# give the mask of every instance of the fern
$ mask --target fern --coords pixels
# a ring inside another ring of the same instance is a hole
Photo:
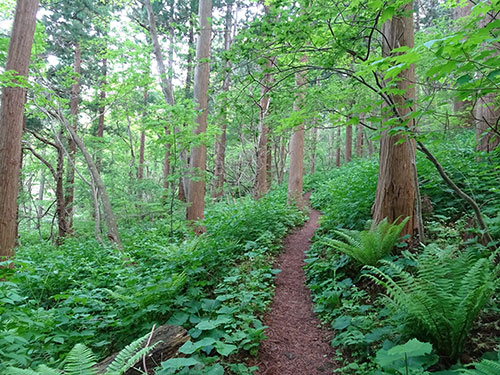
[[[369,229],[363,231],[335,230],[334,233],[343,240],[336,239],[327,239],[322,242],[351,257],[363,265],[369,265],[374,266],[384,257],[390,254],[397,241],[402,230],[409,219],[409,216],[397,224],[391,224],[386,219],[382,220],[379,224],[373,223]]]
[[[412,336],[424,340],[430,341],[439,354],[449,361],[453,363],[457,360],[463,349],[465,341],[474,321],[493,293],[496,279],[496,272],[491,262],[485,258],[480,258],[470,251],[458,254],[451,249],[442,250],[434,246],[428,245],[419,257],[415,259],[418,265],[415,275],[410,273],[388,261],[382,261],[388,271],[383,271],[374,267],[369,267],[370,272],[368,276],[387,289],[388,304],[395,309],[404,312],[406,319],[406,328]]]
[[[500,362],[496,361],[487,360],[483,360],[475,365],[475,370],[466,370],[465,375],[496,375],[500,374]]]
[[[148,334],[136,340],[120,351],[116,357],[108,367],[106,371],[103,375],[121,375],[139,361],[141,357],[153,349],[154,345],[144,348],[142,348],[144,342],[150,334]],[[95,358],[91,350],[82,344],[76,344],[68,354],[65,363],[63,375],[98,375],[97,371],[95,367],[96,363]],[[9,368],[6,375],[61,375],[61,372],[43,365],[34,370],[29,369]]]

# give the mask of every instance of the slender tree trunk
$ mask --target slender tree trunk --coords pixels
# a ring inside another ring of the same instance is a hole
[[[18,189],[21,154],[21,140],[23,128],[24,107],[26,94],[26,90],[21,87],[10,87],[6,86],[2,89],[1,102],[0,133],[0,259],[7,258],[13,256],[16,239],[17,225],[17,205]],[[17,3],[9,46],[5,71],[12,70],[20,76],[27,77],[36,21],[36,13],[38,6],[38,0],[24,0]]]
[[[221,120],[221,132],[216,141],[215,148],[216,156],[214,177],[215,179],[213,194],[213,198],[217,198],[223,195],[224,182],[225,178],[225,164],[226,142],[227,114],[226,109],[227,104],[227,99],[224,99]],[[227,4],[225,25],[224,34],[224,47],[225,51],[229,50],[231,46],[231,38],[232,18],[233,2],[228,2]],[[232,65],[230,61],[226,60],[225,64],[226,70],[222,89],[226,94],[229,90],[230,84],[230,73]]]
[[[316,153],[317,143],[318,133],[318,129],[315,125],[311,130],[312,134],[311,157],[311,166],[310,173],[313,174],[315,173],[316,165]],[[316,119],[315,122],[317,121]]]
[[[209,63],[211,44],[211,36],[212,0],[200,0],[199,5],[199,25],[200,33],[197,40],[195,77],[194,82],[194,99],[200,112],[196,119],[198,126],[195,131],[196,136],[206,132],[207,125],[209,77],[210,67]],[[190,166],[192,175],[189,181],[188,196],[187,195],[188,205],[185,218],[190,222],[195,222],[204,218],[205,177],[206,165],[206,145],[202,144],[191,149]],[[197,234],[204,232],[204,228],[199,226],[194,229]]]
[[[332,129],[329,131],[328,138],[328,165],[329,167],[333,167],[335,158],[335,131],[336,130]]]
[[[386,132],[382,135],[380,149],[379,174],[375,202],[373,208],[373,218],[375,222],[379,222],[385,218],[390,222],[407,217],[411,217],[401,233],[413,236],[414,230],[417,225],[417,218],[415,214],[416,185],[413,167],[415,152],[415,142],[402,135],[390,135]],[[411,14],[414,5],[410,3],[404,7],[405,16],[396,15],[383,25],[383,32],[385,36],[383,44],[383,56],[389,56],[393,48],[405,46],[413,48],[414,42],[413,18]],[[408,69],[399,74],[401,80],[397,84],[397,88],[405,93],[404,95],[394,95],[392,98],[395,104],[393,110],[397,111],[401,125],[405,125],[410,129],[414,129],[414,123],[413,119],[408,125],[404,124],[404,120],[413,109],[415,104],[415,90],[413,84],[415,80],[415,68],[412,64]],[[408,102],[414,102],[409,108]]]
[[[40,230],[41,226],[41,222],[43,213],[43,204],[46,178],[45,177],[45,171],[43,170],[42,169],[40,177],[38,194],[37,201],[38,205],[37,206],[37,217],[36,230]]]
[[[336,160],[335,164],[337,168],[340,167],[341,163],[341,150],[340,146],[341,138],[341,130],[340,125],[337,129],[337,141],[336,156]]]
[[[353,133],[353,129],[352,125],[348,125],[346,128],[346,137],[345,142],[346,140],[345,147],[345,159],[346,163],[351,161],[352,159],[352,153]]]
[[[80,95],[80,85],[81,81],[80,77],[81,69],[81,49],[78,41],[74,46],[74,82],[71,89],[70,110],[72,128],[76,133],[78,121],[78,111]],[[67,229],[69,234],[73,233],[74,201],[74,193],[75,173],[73,168],[68,168],[66,178],[65,207],[66,211]],[[70,164],[75,164],[76,149],[76,145],[71,136],[69,136],[68,139]]]
[[[288,203],[295,203],[300,209],[304,209],[305,205],[303,195],[304,143],[304,122],[294,129],[290,142],[290,162],[288,186]],[[296,83],[299,93],[294,103],[294,111],[299,111],[303,103],[306,80],[305,73],[301,72],[295,75]],[[308,61],[307,56],[301,56],[300,62],[304,65]]]
[[[143,128],[141,131],[140,137],[139,160],[139,164],[137,172],[137,179],[141,181],[144,177],[144,173],[145,153],[145,131]],[[149,94],[147,88],[145,88],[144,93],[144,103],[146,109],[147,107]],[[146,120],[147,112],[145,108],[143,115],[143,119]],[[142,196],[142,194],[139,195]]]
[[[118,248],[122,250],[122,246],[115,218],[109,198],[107,194],[106,187],[101,178],[98,170],[91,156],[87,150],[82,140],[77,135],[73,128],[70,126],[62,115],[58,113],[57,116],[59,120],[64,126],[83,155],[90,173],[95,184],[102,203],[108,232],[108,237],[111,242],[115,243]]]
[[[103,77],[100,84],[101,88],[99,96],[99,102],[100,102],[98,110],[98,126],[96,136],[103,139],[104,134],[105,106],[104,102],[106,99],[106,92],[103,86],[106,84],[107,68],[107,59],[103,57],[102,62],[102,73]],[[96,164],[99,171],[101,167],[102,160],[100,152],[97,152]]]
[[[360,124],[358,124],[356,128],[356,156],[359,158],[361,158],[363,153],[363,126]]]
[[[264,75],[262,80],[261,93],[261,97],[259,105],[259,122],[258,129],[259,133],[257,151],[257,171],[254,186],[254,195],[256,199],[258,199],[266,194],[269,188],[267,165],[267,154],[269,133],[269,129],[266,121],[266,117],[269,111],[270,99],[269,93],[273,80],[272,76],[270,72],[274,65],[275,57],[267,57],[267,61],[264,67]],[[265,5],[264,9],[266,14],[269,14],[270,10],[269,6]]]

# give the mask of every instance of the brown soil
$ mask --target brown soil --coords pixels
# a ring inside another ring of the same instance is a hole
[[[329,343],[332,338],[332,333],[320,326],[320,322],[314,314],[310,292],[306,285],[306,281],[303,268],[305,256],[304,252],[310,247],[310,240],[318,226],[319,211],[311,210],[310,219],[303,227],[288,236],[284,243],[284,251],[276,262],[275,267],[283,271],[277,275],[275,294],[270,311],[265,317],[264,324],[268,327],[265,332],[268,338],[262,343],[256,363],[259,368],[254,374],[259,375],[318,375],[331,374],[335,365],[333,358],[335,353]]]

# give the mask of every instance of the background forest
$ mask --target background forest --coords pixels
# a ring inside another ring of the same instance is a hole
[[[0,5],[0,86],[2,90],[0,133],[0,374],[116,374],[132,371],[162,374],[254,374],[253,361],[265,336],[262,319],[273,297],[274,260],[288,231],[307,220],[308,205],[303,193],[312,191],[310,203],[323,214],[311,248],[307,251],[305,272],[318,317],[336,333],[331,343],[336,351],[336,374],[499,374],[500,304],[498,300],[500,220],[500,2],[496,0],[339,1],[161,0],[4,0]],[[151,329],[164,324],[177,326],[181,332],[180,355],[146,364]],[[114,364],[106,369],[93,364],[121,350]]]

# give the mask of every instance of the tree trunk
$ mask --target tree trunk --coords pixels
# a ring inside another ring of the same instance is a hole
[[[498,120],[500,116],[500,108],[498,108],[495,102],[496,93],[490,93],[478,99],[476,106],[476,142],[478,151],[489,152],[493,151],[500,143],[500,127],[498,124]]]
[[[294,129],[290,142],[290,161],[288,187],[288,203],[294,203],[301,209],[305,209],[305,202],[303,196],[303,178],[304,146],[304,122]],[[299,92],[298,96],[295,100],[294,105],[294,111],[299,111],[303,103],[306,80],[305,74],[304,72],[296,73],[295,80]],[[308,61],[307,56],[301,56],[300,62],[304,65]]]
[[[103,78],[100,84],[101,88],[99,96],[98,121],[98,126],[96,136],[102,139],[104,134],[105,106],[104,102],[106,99],[106,92],[103,86],[106,84],[107,68],[107,59],[103,57],[102,62],[102,72]],[[96,164],[99,171],[101,168],[101,154],[100,152],[97,153]]]
[[[328,138],[328,166],[331,167],[334,165],[335,155],[335,131],[336,130],[332,129],[329,131]]]
[[[213,197],[217,198],[223,195],[224,182],[225,176],[225,164],[226,142],[227,115],[226,108],[228,103],[226,98],[224,98],[223,107],[223,114],[221,117],[221,133],[217,138],[215,146],[216,157],[215,166],[215,171],[214,176],[215,180],[213,193]],[[233,6],[233,2],[228,2],[227,5],[224,35],[224,47],[225,51],[229,50],[231,46],[232,11]],[[225,66],[226,68],[222,89],[225,94],[229,91],[230,83],[230,73],[232,65],[230,60],[226,60]]]
[[[0,260],[13,256],[16,239],[17,225],[17,204],[19,176],[21,155],[21,140],[23,128],[24,107],[26,94],[26,90],[21,87],[7,87],[2,88],[1,103],[0,132]],[[27,77],[36,21],[36,13],[38,6],[38,0],[24,0],[17,3],[9,46],[5,71],[12,70],[20,76]]]
[[[38,205],[37,206],[37,216],[36,229],[39,230],[41,229],[41,223],[43,212],[43,203],[44,197],[45,183],[46,181],[45,176],[45,172],[43,169],[41,172],[39,184],[39,188],[37,200]]]
[[[80,77],[81,69],[81,49],[79,43],[75,43],[74,48],[74,82],[71,89],[70,110],[72,128],[76,133],[78,121],[78,111],[80,95],[80,85],[81,81]],[[66,182],[65,203],[67,225],[66,225],[68,233],[73,234],[74,200],[74,191],[75,173],[73,168],[67,168]],[[70,135],[68,139],[70,164],[75,165],[76,145],[72,137]]]
[[[415,142],[402,135],[389,135],[387,131],[382,135],[380,149],[379,174],[375,201],[373,208],[373,220],[378,223],[385,218],[390,222],[403,219],[407,217],[411,217],[403,229],[402,235],[408,234],[413,236],[417,221],[415,213],[416,184],[413,167],[415,155]],[[406,15],[402,16],[396,15],[383,25],[383,32],[385,36],[383,44],[383,56],[389,56],[393,48],[405,46],[413,48],[414,42],[413,18],[411,14],[414,5],[410,3],[402,9]],[[410,129],[414,129],[414,120],[405,125],[404,120],[413,109],[415,102],[415,90],[413,86],[415,79],[415,68],[412,64],[408,69],[400,73],[401,81],[397,82],[397,88],[405,93],[404,95],[395,95],[391,98],[396,105],[392,109],[398,112],[399,126],[405,126]],[[412,106],[408,107],[408,102],[413,102]]]
[[[114,243],[121,251],[122,246],[115,218],[109,198],[107,194],[106,187],[103,182],[97,169],[96,165],[92,159],[91,155],[88,152],[82,140],[77,135],[73,128],[69,125],[64,117],[58,112],[57,117],[64,126],[83,155],[90,173],[95,184],[103,206],[104,214],[107,226],[109,240]]]
[[[254,195],[256,199],[258,199],[266,194],[269,188],[267,165],[267,153],[269,133],[269,129],[266,122],[266,117],[269,109],[270,101],[269,93],[273,79],[270,71],[274,65],[275,57],[267,57],[267,61],[264,67],[264,75],[261,84],[261,97],[259,105],[259,120],[258,129],[259,133],[257,151],[257,167],[254,188]],[[270,11],[270,7],[265,4],[265,14],[268,15]]]
[[[352,125],[348,125],[346,128],[346,137],[345,142],[346,140],[345,147],[345,161],[349,163],[352,159],[352,151],[353,133],[353,129]]]
[[[316,151],[318,132],[318,128],[314,126],[311,130],[312,135],[311,138],[311,162],[310,173],[313,174],[315,173],[316,165]],[[316,119],[315,122],[317,121]]]
[[[335,164],[337,168],[340,167],[341,163],[341,150],[340,146],[341,138],[341,130],[340,125],[337,129],[337,141],[336,156],[336,160]]]
[[[141,131],[140,138],[139,159],[139,163],[137,173],[137,179],[141,181],[144,177],[144,173],[145,153],[145,132],[144,127]],[[146,120],[147,112],[148,99],[149,95],[148,90],[149,89],[145,88],[144,93],[144,101],[145,109],[143,115],[143,119]]]
[[[363,153],[363,126],[360,124],[358,124],[356,128],[356,156],[359,158],[361,158]]]
[[[200,0],[199,5],[199,25],[200,33],[197,40],[196,57],[197,62],[194,77],[194,99],[196,103],[199,114],[196,119],[198,126],[194,131],[197,136],[206,132],[207,125],[209,77],[210,67],[209,63],[211,44],[211,34],[212,0]],[[186,212],[186,218],[190,223],[204,219],[205,176],[206,166],[206,147],[203,143],[198,146],[192,148],[191,152],[190,161],[191,177],[189,181],[188,196],[187,195],[188,206]],[[204,227],[199,226],[195,228],[195,232],[199,234],[205,231]]]

